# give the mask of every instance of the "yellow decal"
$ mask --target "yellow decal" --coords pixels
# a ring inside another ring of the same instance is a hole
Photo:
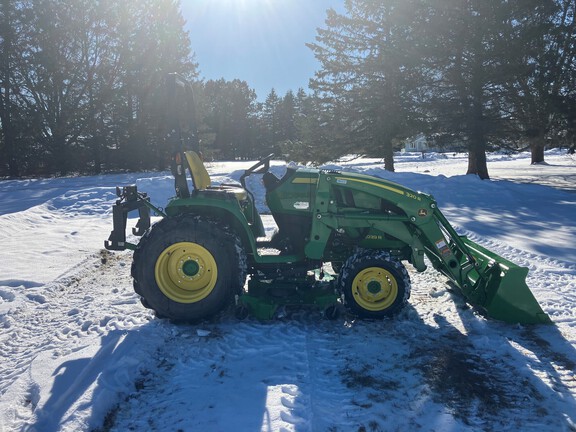
[[[310,178],[298,177],[292,180],[292,184],[315,184],[317,183],[317,179],[315,178]]]
[[[352,181],[366,184],[380,188],[385,189],[398,194],[402,195],[406,195],[406,193],[402,190],[389,186],[374,182],[366,180],[364,180],[353,178],[347,178],[345,179],[341,178],[337,178],[337,181],[342,180]],[[415,199],[419,199],[418,197],[413,194],[409,194],[408,196]]]

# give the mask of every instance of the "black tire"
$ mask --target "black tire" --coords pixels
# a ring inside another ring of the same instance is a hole
[[[153,225],[142,238],[134,254],[132,273],[135,291],[141,296],[143,305],[155,311],[158,317],[179,321],[194,322],[211,317],[227,307],[242,289],[246,278],[246,258],[239,239],[231,233],[230,229],[217,221],[192,215],[183,215],[164,219]]]
[[[399,312],[406,304],[410,296],[411,284],[408,273],[402,263],[391,258],[389,252],[378,250],[361,250],[349,258],[342,267],[339,278],[339,286],[343,293],[347,309],[353,314],[361,318],[380,319],[391,316]]]

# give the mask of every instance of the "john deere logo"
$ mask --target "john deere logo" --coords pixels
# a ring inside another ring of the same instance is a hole
[[[418,216],[422,217],[426,217],[428,213],[426,209],[423,208],[418,210]]]

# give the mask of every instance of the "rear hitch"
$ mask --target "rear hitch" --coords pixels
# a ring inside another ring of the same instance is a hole
[[[139,216],[136,226],[132,229],[132,233],[137,236],[142,236],[150,226],[150,208],[155,209],[146,193],[141,193],[137,191],[136,185],[121,187],[116,187],[116,194],[119,198],[113,206],[113,229],[108,239],[104,243],[106,250],[117,250],[134,249],[135,245],[126,242],[126,229],[128,212],[138,210]]]

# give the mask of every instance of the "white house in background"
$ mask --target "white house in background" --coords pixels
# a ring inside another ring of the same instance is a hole
[[[403,151],[406,152],[424,152],[430,150],[427,140],[426,136],[422,133],[421,133],[413,137],[409,138],[405,141],[405,145]]]

